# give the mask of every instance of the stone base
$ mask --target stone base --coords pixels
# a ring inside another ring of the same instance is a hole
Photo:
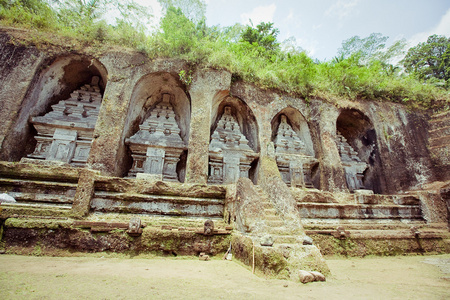
[[[251,238],[235,233],[232,237],[232,246],[233,256],[252,268],[254,264],[255,272],[275,278],[297,281],[298,277],[297,273],[299,270],[318,271],[323,274],[329,275],[330,271],[318,248],[312,245],[305,246],[303,245],[292,245],[281,244],[271,247],[265,247],[253,242]]]
[[[358,189],[353,191],[355,193],[353,194],[360,195],[372,195],[375,193],[371,190],[362,189]]]
[[[137,173],[136,175],[136,179],[146,180],[151,181],[162,181],[163,179],[163,178],[162,174],[157,174],[141,173]]]
[[[37,159],[29,158],[23,157],[22,159],[21,157],[20,163],[35,164],[46,166],[56,166],[67,167],[71,167],[71,165],[67,163],[60,161],[56,161]]]
[[[201,251],[210,256],[225,253],[230,243],[230,234],[224,234],[208,236],[197,233],[183,224],[173,229],[163,229],[160,224],[164,221],[169,225],[171,220],[166,218],[160,221],[154,220],[160,226],[148,226],[144,228],[139,238],[131,238],[127,232],[127,228],[116,228],[98,227],[88,230],[81,225],[77,225],[72,219],[68,218],[50,219],[52,218],[43,219],[9,218],[2,225],[3,233],[1,240],[0,249],[4,249],[9,254],[41,255],[58,256],[71,255],[75,252],[84,253],[106,252],[125,253],[151,253],[159,255],[198,255]],[[121,222],[127,224],[130,219],[117,219],[110,222],[114,227]],[[200,228],[204,220],[196,220],[186,224]],[[172,223],[178,224],[175,218]],[[166,225],[167,228],[175,227]],[[101,224],[106,222],[98,222]]]

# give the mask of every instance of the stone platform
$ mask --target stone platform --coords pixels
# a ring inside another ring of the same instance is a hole
[[[240,178],[237,184],[223,185],[205,185],[103,176],[92,170],[76,168],[68,165],[0,162],[0,187],[18,202],[0,204],[1,246],[9,253],[45,253],[51,255],[65,251],[92,252],[108,251],[133,254],[149,252],[165,255],[197,255],[202,252],[212,255],[224,254],[231,245],[233,256],[251,266],[254,250],[256,270],[270,276],[296,280],[296,270],[319,270],[325,274],[329,272],[322,255],[339,255],[352,256],[439,253],[450,253],[450,235],[441,214],[443,204],[437,194],[431,191],[420,191],[396,195],[375,195],[365,191],[350,193],[333,193],[311,189],[288,187],[280,177],[274,177],[262,185],[255,185],[248,179]],[[142,225],[137,235],[130,233],[130,221],[138,217]],[[211,235],[204,235],[203,228],[206,220],[212,220],[216,231]]]
[[[202,218],[145,217],[141,217],[142,227],[139,235],[129,234],[129,221],[136,215],[112,214],[93,214],[81,221],[71,218],[58,218],[17,215],[2,221],[2,241],[8,253],[25,254],[35,254],[38,250],[41,255],[68,254],[72,252],[107,252],[126,253],[132,255],[136,255],[140,253],[152,253],[160,255],[198,255],[203,252],[213,255],[223,253],[229,248],[231,231],[220,219],[214,219],[216,231],[211,235],[203,235],[203,225],[206,219]]]

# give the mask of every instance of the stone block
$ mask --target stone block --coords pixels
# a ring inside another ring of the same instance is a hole
[[[326,281],[326,280],[325,276],[321,273],[316,271],[312,271],[310,272],[314,277],[315,281]]]
[[[303,241],[303,245],[313,245],[313,241],[311,237],[308,236],[304,236]]]
[[[161,174],[157,174],[141,173],[137,173],[136,175],[136,179],[139,179],[151,181],[162,181],[163,179],[163,175]]]
[[[0,194],[0,204],[3,203],[14,203],[16,202],[15,198],[5,193],[1,193],[3,194]]]
[[[264,236],[261,240],[260,245],[263,246],[272,247],[274,243],[274,240],[272,236],[268,235]]]
[[[298,273],[298,277],[300,282],[305,284],[306,283],[307,283],[315,281],[315,276],[309,272],[304,270],[299,270]]]

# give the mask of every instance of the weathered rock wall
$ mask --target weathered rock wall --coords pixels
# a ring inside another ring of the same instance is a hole
[[[182,130],[188,143],[187,157],[180,178],[189,183],[206,183],[208,175],[208,148],[211,131],[224,104],[233,106],[240,114],[238,121],[251,146],[260,153],[260,158],[251,167],[250,176],[253,181],[257,181],[260,162],[264,157],[273,157],[272,148],[274,126],[281,112],[288,114],[299,127],[307,148],[319,161],[318,168],[313,170],[312,180],[315,187],[326,191],[346,191],[347,187],[343,168],[336,143],[337,130],[342,131],[351,145],[368,165],[365,175],[364,186],[378,193],[395,193],[420,187],[424,184],[434,180],[434,169],[427,146],[428,134],[428,115],[409,111],[402,105],[361,100],[331,103],[316,99],[306,100],[278,91],[268,91],[244,82],[233,82],[229,72],[189,66],[186,62],[177,60],[151,60],[140,53],[111,51],[94,57],[85,53],[47,52],[31,46],[26,47],[12,40],[9,32],[4,30],[0,32],[0,53],[2,60],[0,67],[0,160],[17,161],[33,151],[35,133],[28,121],[30,117],[44,114],[50,110],[50,106],[65,98],[70,91],[89,81],[92,76],[100,76],[103,99],[94,133],[94,137],[88,160],[88,166],[107,175],[125,176],[131,165],[131,155],[124,140],[132,135],[144,116],[162,93],[170,92],[187,103],[178,108],[183,117]],[[182,70],[191,77],[182,81],[179,75]]]

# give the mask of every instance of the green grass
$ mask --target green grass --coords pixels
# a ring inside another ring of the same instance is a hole
[[[399,74],[388,70],[394,66],[385,66],[377,61],[367,64],[360,63],[360,58],[356,55],[343,59],[325,62],[315,61],[303,52],[293,50],[285,51],[277,47],[269,49],[255,43],[251,44],[240,37],[245,27],[239,24],[231,27],[207,27],[204,21],[195,23],[184,16],[180,9],[168,9],[156,32],[149,33],[141,26],[136,26],[128,19],[119,19],[114,26],[101,19],[91,19],[74,15],[61,17],[58,10],[47,5],[45,1],[30,0],[26,1],[16,1],[0,0],[0,25],[11,26],[35,30],[75,40],[90,48],[106,49],[110,45],[128,47],[147,54],[151,58],[178,58],[186,60],[193,66],[225,69],[233,73],[233,78],[253,83],[263,88],[277,89],[306,99],[314,97],[327,101],[334,102],[340,99],[388,101],[405,104],[412,108],[425,109],[446,110],[450,109],[450,92],[444,88],[422,81],[407,73]],[[34,35],[34,43],[39,45],[39,39],[45,40],[44,35]]]

